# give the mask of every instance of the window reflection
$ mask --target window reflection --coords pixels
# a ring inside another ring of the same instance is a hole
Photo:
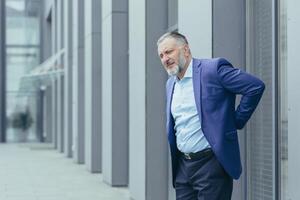
[[[37,97],[36,94],[31,87],[21,90],[21,78],[33,68],[38,65],[40,58],[40,47],[39,18],[40,0],[6,0],[6,35],[7,67],[7,84],[6,88],[7,104],[7,116],[8,120],[7,133],[7,142],[15,142],[19,141],[22,142],[34,140],[36,139],[36,108]],[[28,112],[32,119],[29,127],[25,130],[19,127],[20,123],[17,123],[20,116],[28,116]]]

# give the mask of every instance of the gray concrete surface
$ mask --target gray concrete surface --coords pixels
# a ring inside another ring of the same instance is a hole
[[[87,171],[85,166],[83,165],[74,164],[73,160],[67,158],[62,154],[58,153],[51,145],[43,144],[20,144],[17,143],[13,144],[0,144],[0,200],[82,200],[86,199],[91,200],[130,200],[128,188],[113,188],[102,182],[102,174],[93,174]]]

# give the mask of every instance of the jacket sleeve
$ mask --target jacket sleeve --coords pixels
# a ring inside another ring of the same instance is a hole
[[[224,59],[218,62],[217,72],[217,76],[219,80],[223,87],[233,93],[242,95],[241,101],[237,108],[235,112],[235,123],[237,129],[242,129],[250,118],[252,114],[257,106],[263,94],[265,88],[265,84],[261,80],[254,76],[245,72],[240,69],[232,67],[233,66]]]

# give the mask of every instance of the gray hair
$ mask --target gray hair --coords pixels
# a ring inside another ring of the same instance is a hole
[[[176,40],[178,44],[185,45],[185,44],[188,45],[188,42],[185,36],[175,31],[171,31],[173,32],[168,32],[163,35],[159,38],[157,42],[157,46],[159,46],[164,40],[168,38],[172,38]]]

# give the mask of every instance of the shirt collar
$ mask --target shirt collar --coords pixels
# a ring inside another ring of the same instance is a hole
[[[183,78],[190,77],[192,77],[192,70],[193,66],[192,68],[193,64],[193,60],[192,58],[189,64],[187,69]]]

